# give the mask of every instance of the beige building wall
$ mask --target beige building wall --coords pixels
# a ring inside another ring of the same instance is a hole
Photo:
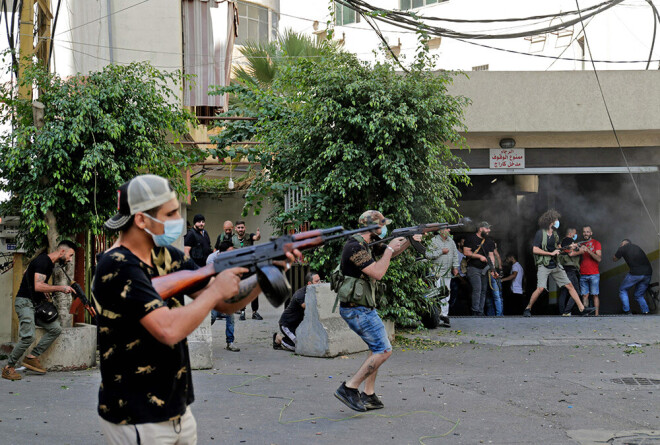
[[[245,221],[247,232],[254,233],[258,227],[261,233],[261,239],[260,243],[268,241],[276,230],[265,221],[272,209],[272,205],[269,201],[264,201],[264,206],[259,215],[255,215],[251,212],[245,217],[241,216],[244,203],[244,192],[235,192],[221,199],[214,199],[206,197],[200,197],[189,206],[187,208],[187,221],[191,223],[194,215],[200,213],[204,215],[206,220],[206,228],[214,246],[218,235],[222,233],[222,228],[224,221],[229,220],[233,222],[240,219]]]
[[[464,121],[468,129],[467,137],[471,148],[497,148],[501,138],[515,136],[517,147],[533,148],[544,147],[617,147],[601,93],[593,71],[527,72],[476,71],[454,77],[454,84],[449,87],[450,94],[468,97],[472,104],[467,108]],[[607,105],[622,146],[659,146],[660,139],[660,70],[647,71],[604,71],[598,73]]]

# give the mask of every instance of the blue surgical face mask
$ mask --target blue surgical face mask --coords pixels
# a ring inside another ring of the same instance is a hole
[[[574,234],[572,237],[573,240],[577,240],[578,237],[577,234]]]
[[[183,230],[184,222],[183,218],[163,222],[153,217],[146,213],[144,213],[145,216],[163,225],[164,227],[164,234],[157,235],[145,228],[145,231],[151,235],[156,246],[166,246],[171,244],[179,238]]]
[[[554,223],[554,225],[553,225],[555,229],[558,229],[560,225],[559,221],[557,219]]]
[[[380,235],[378,235],[381,239],[385,238],[387,234],[387,227],[386,225],[381,227],[381,231]]]

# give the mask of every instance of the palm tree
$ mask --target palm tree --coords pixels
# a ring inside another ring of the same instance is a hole
[[[272,83],[282,65],[301,57],[319,57],[325,48],[336,43],[326,41],[317,42],[314,38],[297,33],[288,28],[278,37],[277,41],[264,44],[256,42],[247,42],[239,51],[247,61],[234,69],[234,74],[239,82],[258,86],[262,88],[268,88]]]

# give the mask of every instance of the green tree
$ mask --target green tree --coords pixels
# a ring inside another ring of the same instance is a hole
[[[276,207],[269,219],[275,227],[283,227],[287,221],[299,222],[308,221],[315,227],[339,225],[355,228],[359,214],[368,209],[378,209],[394,220],[394,227],[404,227],[418,223],[457,219],[458,182],[468,183],[467,175],[456,172],[466,166],[450,152],[449,146],[463,147],[464,141],[457,131],[464,128],[461,120],[467,99],[449,95],[446,90],[452,75],[446,72],[433,73],[425,69],[424,52],[408,73],[397,72],[391,63],[382,63],[371,66],[360,61],[353,55],[328,47],[323,49],[321,58],[301,58],[280,68],[269,89],[262,89],[252,84],[228,87],[245,108],[230,110],[230,114],[249,114],[258,118],[254,124],[228,124],[219,136],[216,155],[220,157],[241,153],[262,166],[261,174],[257,175],[246,196],[246,209],[259,206],[266,197],[275,200]],[[382,314],[405,326],[416,326],[426,303],[421,297],[424,292],[421,278],[427,265],[414,262],[413,255],[403,255],[395,260],[384,281],[388,284],[387,302],[381,309]],[[338,264],[341,245],[337,244],[311,254],[311,265],[326,274]],[[283,196],[290,189],[301,189],[306,197],[297,205],[285,209]],[[230,142],[250,139],[263,142],[259,149],[226,148]]]
[[[43,127],[37,128],[33,121],[31,101],[16,98],[16,86],[5,85],[0,89],[1,121],[12,129],[0,135],[0,190],[10,193],[10,200],[0,205],[1,214],[17,214],[21,216],[19,239],[28,252],[49,245],[52,250],[59,235],[70,236],[88,229],[99,233],[103,222],[116,211],[116,190],[121,183],[142,172],[150,172],[170,178],[179,192],[185,191],[182,174],[185,168],[202,157],[200,150],[180,147],[176,143],[188,130],[195,117],[183,109],[171,86],[180,84],[180,74],[162,72],[146,63],[134,63],[126,66],[110,65],[100,71],[63,79],[37,64],[30,65],[18,83],[31,86],[39,92],[38,99],[44,106],[45,113]]]
[[[323,48],[334,45],[331,41],[318,42],[306,35],[299,34],[287,29],[278,37],[277,41],[265,43],[257,42],[248,42],[240,48],[240,52],[246,61],[233,70],[238,82],[243,84],[269,88],[282,66],[292,62],[301,57],[312,58],[321,56]]]

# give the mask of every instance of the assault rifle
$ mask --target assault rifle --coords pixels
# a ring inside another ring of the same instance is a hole
[[[81,286],[76,282],[71,280],[66,272],[64,267],[60,266],[63,273],[67,279],[70,283],[69,287],[70,286],[73,290],[76,297],[79,298],[84,308],[94,320],[98,323],[97,314],[94,308],[91,304]]]
[[[446,222],[442,222],[438,223],[421,224],[417,226],[396,229],[391,232],[391,236],[376,241],[369,244],[371,246],[390,241],[390,240],[401,237],[407,238],[418,254],[424,257],[427,249],[420,243],[414,240],[412,236],[419,234],[424,234],[434,232],[448,228],[453,229],[451,228],[463,227],[463,224],[450,224]]]
[[[297,249],[302,250],[310,249],[321,246],[328,241],[348,237],[358,233],[375,230],[379,225],[373,225],[345,232],[343,226],[313,230],[274,238],[270,242],[224,252],[218,255],[212,263],[195,270],[183,270],[152,278],[152,285],[162,298],[165,299],[199,290],[207,283],[210,278],[227,269],[237,267],[244,267],[249,269],[250,274],[256,273],[259,284],[264,294],[274,307],[278,307],[290,296],[291,288],[289,282],[279,268],[272,264],[274,260],[285,260],[285,254]]]
[[[577,246],[587,243],[592,240],[583,240],[572,244],[568,246],[563,248],[560,247],[561,252],[559,253],[562,254],[569,254],[572,250],[577,251],[577,249],[574,249],[570,246],[573,244],[575,244]]]

